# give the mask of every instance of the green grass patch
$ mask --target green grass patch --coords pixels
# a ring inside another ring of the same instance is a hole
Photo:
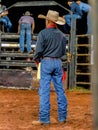
[[[74,88],[67,90],[69,91],[78,92],[87,93],[91,93],[91,89],[89,89],[81,87],[74,87]]]

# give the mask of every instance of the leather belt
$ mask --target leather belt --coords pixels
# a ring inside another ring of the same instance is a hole
[[[59,59],[61,58],[53,57],[45,57],[42,59]]]

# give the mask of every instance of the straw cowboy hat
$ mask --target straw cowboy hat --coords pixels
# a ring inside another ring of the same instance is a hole
[[[24,15],[27,16],[33,15],[28,11],[26,11]]]
[[[49,10],[46,16],[42,14],[40,14],[39,13],[38,18],[45,19],[49,20],[59,25],[64,25],[65,23],[65,19],[62,17],[60,17],[58,12],[57,11]]]

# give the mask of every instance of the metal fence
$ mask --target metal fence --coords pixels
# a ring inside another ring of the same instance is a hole
[[[18,53],[19,45],[19,35],[14,33],[8,33],[10,34],[5,33],[1,33],[0,41],[0,86],[15,88],[25,88],[29,89],[30,88],[34,89],[38,89],[39,85],[39,81],[37,79],[37,68],[35,63],[33,59],[35,53],[29,54],[25,51],[24,53]],[[37,35],[33,35],[32,40],[31,46],[33,51],[35,51],[36,42],[37,38]],[[62,61],[64,70],[68,70],[67,69],[66,54],[63,58],[62,56]],[[68,52],[69,44],[69,35],[67,35],[67,43],[66,48]],[[23,81],[22,79],[28,80],[29,80],[28,85],[25,86]],[[12,81],[11,77],[12,78],[13,76],[13,81]],[[26,51],[26,47],[25,45],[25,49]],[[27,75],[27,79],[26,79],[26,75]],[[68,85],[64,85],[65,87]],[[20,76],[21,75],[23,76],[20,77]],[[17,80],[17,84],[16,82]],[[8,77],[10,78],[7,78]],[[19,81],[21,82],[18,82]]]

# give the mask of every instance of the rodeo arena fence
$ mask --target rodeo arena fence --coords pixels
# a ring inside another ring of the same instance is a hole
[[[25,89],[37,89],[38,87],[39,80],[37,78],[37,68],[35,63],[33,59],[35,53],[29,54],[26,52],[22,53],[18,53],[19,45],[19,35],[14,33],[8,33],[10,34],[4,33],[0,33],[0,87],[14,88]],[[32,37],[32,41],[31,45],[33,52],[35,49],[37,37],[37,35],[35,35]],[[62,61],[64,70],[66,70],[66,56],[64,56],[63,58],[62,56]]]
[[[37,89],[38,87],[39,82],[37,79],[37,68],[35,63],[33,59],[34,54],[20,53],[18,53],[19,45],[19,35],[15,34],[6,34],[0,33],[0,87],[6,87],[24,89]],[[67,35],[67,44],[66,49],[70,56],[64,55],[66,56],[62,57],[62,61],[64,70],[66,73],[66,77],[64,83],[64,87],[68,89],[70,89],[74,87],[81,86],[90,87],[91,83],[90,76],[91,78],[91,67],[93,64],[93,40],[93,36],[89,35],[77,35],[74,39],[76,40],[73,40],[73,36],[71,42],[71,35]],[[37,35],[35,36],[33,36],[32,43],[32,50],[35,50]],[[30,58],[30,60],[27,59]]]
[[[39,85],[39,81],[37,78],[37,71],[38,71],[35,63],[33,59],[35,53],[29,54],[25,52],[23,53],[18,53],[19,45],[19,35],[16,33],[10,33],[0,32],[0,87],[3,88],[7,88],[26,89],[38,89]],[[64,89],[71,89],[78,86],[80,87],[80,86],[88,88],[92,87],[91,86],[91,68],[93,64],[93,35],[77,35],[76,32],[76,18],[75,20],[72,16],[71,25],[71,31],[69,35],[67,34],[65,34],[67,38],[67,45],[65,46],[67,53],[68,54],[61,58],[65,77],[63,81],[64,85]],[[31,46],[33,51],[35,51],[36,42],[37,38],[37,34],[32,36],[32,41]],[[51,82],[51,90],[55,90],[54,89]],[[58,4],[54,2],[53,4]],[[63,8],[60,4],[59,6]]]

